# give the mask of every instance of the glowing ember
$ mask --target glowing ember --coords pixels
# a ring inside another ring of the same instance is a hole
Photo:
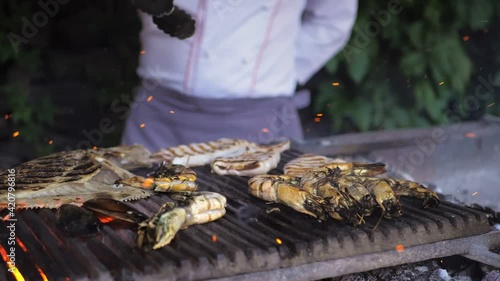
[[[488,108],[494,105],[496,103],[492,103],[486,106],[488,107]]]
[[[276,243],[280,245],[282,244],[282,240],[278,238],[276,238]]]
[[[147,102],[150,102],[153,98],[153,96],[149,96],[147,99]]]
[[[26,247],[22,242],[20,239],[16,238],[16,241],[19,246],[24,252],[28,252],[27,248]]]
[[[112,217],[99,215],[98,218],[101,223],[105,224],[110,222],[114,220],[114,218]]]
[[[470,138],[474,138],[478,136],[474,133],[467,133],[466,132],[465,137]]]
[[[443,81],[439,83],[440,86],[445,84],[445,82]]]
[[[335,87],[337,87],[341,84],[338,82],[334,82],[331,84]]]
[[[143,122],[143,124],[140,124],[140,128],[144,128],[146,126]]]
[[[398,253],[402,253],[404,250],[404,245],[400,244],[396,245],[395,249]]]
[[[268,128],[264,128],[263,127],[262,132],[267,133],[269,132]]]
[[[93,146],[93,150],[97,150],[97,146]]]
[[[17,131],[13,133],[13,137],[15,138],[15,137],[19,136],[20,132],[19,134],[19,131]]]
[[[53,140],[49,140],[48,144],[49,142],[49,145],[51,145],[53,144]]]
[[[47,281],[49,280],[45,274],[38,265],[35,264],[35,266],[37,269],[43,281]]]
[[[170,114],[174,114],[175,112],[176,111],[170,110]]]
[[[474,196],[478,194],[478,192],[475,192],[471,195]]]
[[[153,185],[154,181],[153,178],[148,178],[142,183],[142,187],[145,188],[149,188]]]
[[[469,36],[464,36],[463,39],[463,41],[467,41],[471,39],[470,38]]]
[[[9,115],[7,114],[5,114],[4,118],[5,120],[9,119]]]
[[[315,115],[318,117],[322,117],[323,115],[323,113],[319,113]]]
[[[5,249],[0,244],[0,253],[5,263],[6,263],[8,267],[8,271],[12,273],[14,276],[15,280],[19,281],[23,281],[25,280],[23,276],[19,271],[15,265],[16,264],[14,264],[10,262],[10,259]]]
[[[212,241],[215,243],[217,240],[217,236],[214,234],[212,237]]]
[[[322,120],[321,119],[320,117],[316,117],[315,119],[314,117],[314,122],[318,123]]]
[[[147,52],[145,50],[141,50],[140,53],[140,55],[143,55]]]

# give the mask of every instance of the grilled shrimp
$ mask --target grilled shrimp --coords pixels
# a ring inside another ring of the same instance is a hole
[[[203,191],[205,192],[185,192],[175,193],[171,195],[172,199],[182,201],[179,203],[167,202],[162,207],[153,217],[139,224],[137,240],[138,247],[145,250],[156,249],[163,247],[169,244],[179,230],[194,224],[201,224],[213,221],[218,219],[225,215],[226,198],[219,193]]]
[[[140,188],[150,189],[156,191],[164,192],[189,191],[195,191],[197,188],[197,183],[195,182],[197,177],[196,173],[192,170],[181,165],[169,164],[163,162],[159,167],[152,177],[144,178],[146,177],[135,176],[123,179],[117,181],[116,184],[122,184]]]
[[[418,198],[423,200],[423,207],[425,208],[438,206],[440,202],[439,196],[433,191],[428,189],[424,186],[418,183],[410,181],[402,180],[396,180],[388,177],[387,181],[391,186],[396,196],[409,196]]]
[[[263,200],[284,204],[298,211],[312,216],[322,220],[326,219],[325,211],[323,208],[324,200],[317,196],[313,195],[299,187],[300,178],[283,175],[261,175],[251,178],[248,182],[251,194]]]

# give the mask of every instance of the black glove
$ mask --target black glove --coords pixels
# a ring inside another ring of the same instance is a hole
[[[131,0],[133,5],[142,11],[153,16],[153,21],[158,27],[160,29],[170,36],[182,39],[190,38],[195,32],[195,20],[186,12],[173,4],[173,0]]]

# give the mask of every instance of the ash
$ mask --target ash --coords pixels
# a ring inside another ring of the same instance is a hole
[[[366,272],[352,274],[334,278],[324,279],[321,281],[377,281],[381,280],[394,281],[500,281],[500,268],[495,268],[475,262],[459,256],[454,256],[441,259],[432,260],[416,263],[374,270]]]

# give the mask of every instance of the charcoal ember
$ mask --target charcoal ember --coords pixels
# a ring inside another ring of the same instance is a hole
[[[89,235],[97,232],[102,229],[102,225],[93,212],[87,210],[81,207],[69,204],[64,204],[57,210],[56,217],[56,226],[67,235]]]
[[[170,15],[166,16],[159,17],[153,16],[153,22],[157,25],[160,30],[173,37],[181,39],[185,39],[190,37],[194,34],[195,30],[195,21],[190,14],[179,8],[175,7],[174,11]]]
[[[132,0],[132,4],[139,9],[144,12],[153,15],[160,15],[164,13],[167,13],[171,11],[174,5],[173,4],[173,0]]]

